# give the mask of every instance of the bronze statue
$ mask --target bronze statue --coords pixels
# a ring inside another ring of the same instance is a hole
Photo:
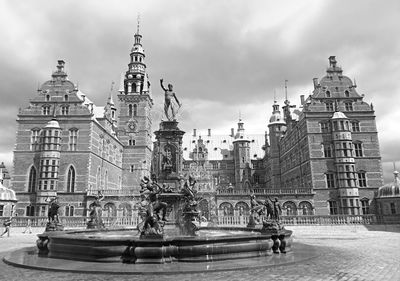
[[[50,199],[49,203],[48,218],[48,222],[52,222],[57,223],[59,222],[59,217],[58,210],[60,207],[59,203],[58,202],[58,197],[54,197],[56,198]]]
[[[173,91],[173,86],[172,84],[168,84],[168,88],[165,88],[163,84],[163,79],[160,79],[160,84],[165,93],[164,109],[165,117],[170,121],[174,121],[178,110],[181,106],[181,104]],[[175,108],[174,102],[173,99],[175,100],[179,108]],[[168,112],[171,111],[171,113]]]
[[[104,225],[102,219],[102,207],[101,202],[104,198],[104,195],[100,192],[102,191],[98,191],[98,193],[95,197],[94,200],[89,206],[90,214],[89,212],[90,220],[87,225],[87,228],[96,228],[101,229],[99,228],[104,228]]]
[[[273,218],[277,221],[279,221],[282,210],[281,206],[278,200],[278,198],[275,198],[273,202],[273,207],[274,213]]]

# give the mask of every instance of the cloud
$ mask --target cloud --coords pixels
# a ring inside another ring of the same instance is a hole
[[[58,59],[64,59],[70,79],[99,106],[105,103],[112,80],[118,85],[121,73],[126,71],[136,25],[137,14],[141,13],[141,29],[147,64],[155,102],[154,122],[156,127],[162,111],[163,94],[158,84],[161,77],[173,84],[174,88],[184,104],[180,126],[186,130],[211,128],[216,131],[229,132],[231,127],[235,127],[240,110],[247,130],[252,133],[265,133],[275,90],[277,99],[281,102],[284,96],[283,81],[289,79],[289,98],[293,103],[298,104],[300,94],[308,95],[312,89],[312,78],[324,76],[330,54],[336,56],[346,75],[357,79],[358,91],[365,95],[365,100],[374,104],[377,118],[383,161],[400,160],[400,150],[392,151],[398,141],[396,123],[398,103],[392,102],[399,98],[400,54],[400,26],[397,21],[400,16],[400,3],[394,0],[382,2],[371,0],[359,0],[342,3],[335,1],[250,1],[194,1],[188,2],[176,0],[164,1],[52,1],[40,0],[35,2],[23,1],[0,1],[0,32],[3,42],[0,46],[0,76],[4,82],[0,84],[2,108],[7,108],[7,114],[2,114],[2,126],[7,137],[2,137],[0,144],[0,153],[8,153],[13,146],[14,126],[18,107],[27,106],[30,100],[36,93],[37,85],[49,79]]]

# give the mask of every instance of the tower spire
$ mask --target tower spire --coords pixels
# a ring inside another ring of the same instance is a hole
[[[140,27],[140,13],[138,13],[137,18],[137,34],[141,34],[139,33]]]

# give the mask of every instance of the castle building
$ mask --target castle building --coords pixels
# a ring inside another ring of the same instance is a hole
[[[215,202],[219,215],[238,215],[249,210],[249,194],[253,193],[261,200],[277,198],[282,202],[284,215],[331,215],[344,214],[349,215],[368,214],[374,211],[374,194],[383,183],[381,160],[373,106],[363,101],[364,96],[357,92],[355,83],[342,74],[342,69],[338,67],[335,57],[331,55],[326,75],[321,79],[313,78],[314,89],[311,95],[305,99],[301,95],[301,106],[297,108],[286,99],[281,113],[278,102],[274,102],[268,125],[269,136],[258,135],[250,137],[245,135],[243,122],[239,121],[236,135],[231,134],[229,144],[220,150],[214,143],[220,143],[219,136],[204,136],[195,141],[194,136],[184,136],[184,146],[191,151],[185,155],[184,170],[189,173],[202,169],[209,179],[199,187],[200,193],[205,185],[215,192]]]
[[[131,214],[133,208],[132,195],[138,194],[140,177],[150,172],[152,146],[151,133],[151,117],[150,112],[153,105],[145,62],[145,55],[141,42],[142,37],[138,31],[134,36],[134,44],[130,53],[130,60],[118,96],[118,110],[113,100],[111,91],[104,107],[98,107],[68,79],[63,59],[58,61],[57,67],[50,80],[41,85],[28,107],[20,109],[17,121],[18,125],[14,155],[14,175],[12,185],[18,196],[17,214],[21,216],[47,216],[49,198],[57,196],[62,205],[61,216],[87,216],[88,205],[99,191],[105,195],[105,209],[107,215],[114,216],[118,213]]]
[[[374,212],[373,195],[383,183],[379,145],[373,107],[365,102],[352,81],[343,74],[334,57],[330,57],[326,75],[321,79],[314,78],[314,91],[305,99],[301,95],[301,105],[297,108],[286,99],[281,111],[277,101],[272,106],[272,114],[267,125],[269,134],[247,134],[242,119],[227,135],[214,135],[209,128],[207,134],[201,136],[194,130],[192,136],[178,129],[176,120],[162,121],[153,141],[151,110],[153,106],[141,37],[139,30],[135,33],[127,70],[124,74],[115,105],[111,90],[103,107],[97,106],[67,77],[64,60],[59,60],[50,80],[42,84],[27,107],[20,109],[17,120],[18,124],[14,154],[14,175],[11,183],[19,201],[15,211],[20,216],[46,216],[48,208],[50,198],[59,197],[62,216],[87,216],[89,205],[99,193],[105,194],[104,205],[105,217],[128,217],[137,216],[135,206],[139,199],[140,178],[153,172],[166,184],[170,184],[184,176],[193,176],[197,181],[197,188],[202,199],[199,203],[202,214],[207,220],[215,216],[247,216],[250,211],[249,196],[254,193],[259,200],[278,198],[283,205],[283,215],[334,215],[339,214],[354,215]]]

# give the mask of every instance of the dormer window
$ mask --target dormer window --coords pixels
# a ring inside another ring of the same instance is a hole
[[[329,98],[331,97],[330,91],[326,91],[326,97]]]
[[[349,91],[347,89],[345,92],[345,97],[349,97],[350,95],[349,96]]]
[[[46,96],[45,100],[48,101],[50,101],[50,95],[46,95]]]
[[[67,106],[62,106],[61,109],[61,115],[68,115],[69,113],[69,107]]]
[[[65,95],[64,97],[64,101],[68,101],[69,98],[68,95]]]

